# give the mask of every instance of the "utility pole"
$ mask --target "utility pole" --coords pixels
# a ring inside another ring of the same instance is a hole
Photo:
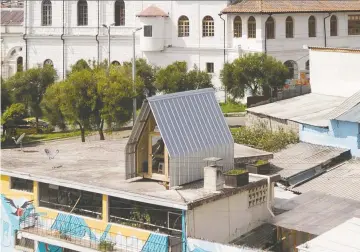
[[[143,28],[138,28],[133,31],[133,49],[132,66],[132,72],[133,88],[134,95],[136,91],[136,63],[135,48],[136,44],[135,37],[135,33]],[[133,126],[134,126],[136,119],[137,104],[136,103],[136,96],[134,96],[133,101]]]
[[[221,16],[224,14],[220,13],[219,12],[219,16],[223,21],[223,37],[224,35],[223,41],[224,45],[223,46],[223,50],[224,62],[223,67],[225,67],[226,59],[226,30],[225,32],[226,26],[225,19]],[[227,101],[227,89],[224,85],[225,97],[225,104]]]
[[[116,24],[114,23],[112,24],[111,24],[108,26],[104,24],[102,26],[108,30],[108,73],[109,75],[110,67],[110,57],[111,49],[110,45],[111,47],[110,42],[111,36],[110,29],[111,31],[111,26],[113,26]]]

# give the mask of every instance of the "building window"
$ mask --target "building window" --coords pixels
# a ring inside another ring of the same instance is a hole
[[[234,28],[234,37],[237,38],[242,37],[242,20],[240,16],[236,16],[234,20],[234,24],[233,22]]]
[[[330,36],[337,36],[338,34],[338,30],[337,17],[334,15],[332,15],[330,19]]]
[[[72,209],[72,213],[75,214],[101,219],[102,217],[102,195],[100,194],[59,186],[43,183],[39,183],[39,206],[59,210],[65,212],[70,212]]]
[[[51,59],[46,59],[43,64],[44,66],[47,65],[53,66],[53,63]]]
[[[265,26],[266,24],[266,31],[265,29],[266,34],[266,38],[269,39],[274,39],[275,37],[275,23],[273,18],[271,17],[270,16],[267,20]]]
[[[78,3],[78,26],[87,26],[88,24],[88,5],[86,0],[79,0]]]
[[[266,185],[262,185],[264,186],[260,186],[253,189],[250,189],[248,195],[248,206],[249,208],[254,207],[258,205],[266,203],[267,201],[268,186]]]
[[[307,60],[305,64],[305,68],[308,72],[310,69],[309,60],[308,61]]]
[[[252,15],[250,18],[249,16],[248,23],[248,38],[256,38],[256,21],[254,17]]]
[[[360,35],[360,15],[349,15],[348,20],[348,35]]]
[[[293,38],[294,36],[294,25],[293,18],[289,16],[289,17],[286,18],[286,38]]]
[[[308,22],[308,36],[311,37],[316,37],[316,20],[314,16],[310,16]]]
[[[202,25],[203,31],[202,30],[203,37],[213,37],[214,35],[214,21],[212,17],[210,16],[205,16],[203,19]]]
[[[145,25],[144,28],[144,37],[152,37],[152,26],[150,25]]]
[[[115,26],[124,26],[125,24],[125,4],[123,0],[116,0],[115,5]]]
[[[22,72],[23,70],[23,57],[18,57],[17,60],[17,72]]]
[[[162,232],[169,234],[181,234],[182,226],[182,216],[181,212],[177,209],[168,208],[156,206],[151,204],[138,202],[115,197],[109,196],[109,222],[122,224],[123,225],[127,225],[138,228]]]
[[[11,189],[19,190],[29,192],[33,192],[33,182],[32,180],[28,180],[19,178],[11,177],[11,181],[10,186]]]
[[[291,60],[287,61],[283,64],[288,68],[289,74],[289,78],[292,79],[297,79],[298,77],[298,70],[297,63],[294,61]]]
[[[212,62],[207,62],[206,65],[206,71],[209,73],[214,73],[214,63]]]
[[[187,16],[181,16],[178,21],[178,37],[188,37],[189,35],[189,20]]]
[[[52,24],[52,4],[50,0],[43,0],[42,5],[42,26],[51,26]]]

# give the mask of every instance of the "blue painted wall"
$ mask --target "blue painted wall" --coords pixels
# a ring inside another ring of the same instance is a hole
[[[358,123],[348,122],[343,121],[331,120],[328,129],[307,125],[300,125],[299,136],[301,141],[316,144],[337,147],[350,149],[353,156],[360,157],[360,127]]]

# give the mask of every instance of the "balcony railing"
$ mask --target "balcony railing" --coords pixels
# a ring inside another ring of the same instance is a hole
[[[37,216],[35,214],[30,214],[25,218],[20,221],[20,231],[25,233],[34,234],[39,236],[62,241],[68,243],[86,248],[105,252],[116,251],[168,251],[169,245],[169,241],[167,236],[158,235],[161,239],[154,239],[157,241],[147,240],[142,240],[133,236],[130,237],[111,232],[107,229],[103,230],[88,227],[84,222],[78,222],[82,218],[74,216],[74,217],[62,219],[58,218],[55,219],[42,216]],[[65,216],[69,215],[63,214]]]

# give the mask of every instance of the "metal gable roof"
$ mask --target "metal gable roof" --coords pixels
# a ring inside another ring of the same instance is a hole
[[[346,121],[351,122],[360,123],[360,103],[359,103],[351,109],[346,112],[340,116],[335,119],[341,121]]]
[[[210,149],[216,147],[221,147],[227,145],[233,145],[234,141],[229,128],[222,113],[219,105],[215,97],[215,92],[213,88],[189,91],[166,95],[157,96],[148,98],[148,101],[161,134],[169,153],[170,157],[183,157],[196,152]]]

